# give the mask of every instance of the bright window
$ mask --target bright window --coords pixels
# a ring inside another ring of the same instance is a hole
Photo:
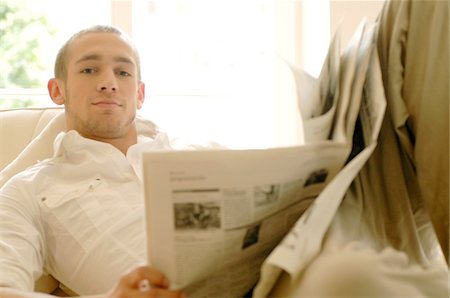
[[[286,59],[303,67],[312,74],[317,76],[327,49],[330,35],[333,31],[340,16],[349,12],[348,6],[354,7],[352,14],[355,23],[365,14],[377,15],[372,3],[383,1],[351,1],[305,0],[65,0],[3,0],[0,4],[0,51],[7,44],[16,48],[7,55],[1,52],[0,67],[0,108],[17,107],[28,105],[48,106],[53,104],[47,94],[46,85],[48,78],[52,77],[54,59],[59,48],[70,35],[84,27],[96,24],[110,24],[120,27],[132,36],[139,48],[142,60],[143,79],[146,83],[147,97],[141,113],[172,134],[195,138],[203,138],[215,140],[227,146],[243,148],[292,145],[301,141],[299,115],[292,87],[292,79],[279,57]],[[12,22],[14,18],[37,19],[46,22],[45,26],[38,22],[28,24],[20,35]],[[15,6],[19,8],[16,13],[5,18],[5,5]],[[370,4],[370,11],[364,10],[363,3]],[[9,74],[21,67],[26,71]],[[354,28],[346,28],[346,33],[353,32]],[[33,63],[27,61],[34,61],[41,66],[35,68]],[[14,76],[14,81],[8,79]]]
[[[290,144],[298,139],[295,135],[287,132],[285,119],[295,118],[297,114],[295,101],[288,110],[294,117],[287,117],[284,113],[284,99],[277,98],[276,87],[277,74],[274,70],[274,59],[278,43],[275,23],[279,17],[274,4],[278,1],[266,0],[142,0],[129,1],[107,0],[83,0],[69,1],[47,0],[38,1],[28,0],[6,0],[7,3],[20,5],[22,11],[28,10],[28,15],[43,15],[53,33],[47,37],[39,33],[41,45],[39,57],[46,67],[37,76],[40,80],[39,86],[20,86],[8,85],[0,87],[0,108],[30,104],[41,106],[53,105],[46,92],[47,79],[52,77],[54,57],[62,43],[72,34],[82,28],[99,23],[113,24],[120,27],[132,35],[138,46],[142,57],[143,78],[147,87],[147,99],[141,113],[153,120],[169,133],[195,139],[212,139],[230,147],[261,147]],[[292,21],[294,13],[283,11]]]
[[[222,1],[200,0],[143,0],[133,2],[133,37],[137,42],[142,58],[143,76],[147,86],[147,102],[141,111],[170,132],[191,138],[216,139],[226,145],[236,147],[261,147],[273,145],[277,138],[277,124],[274,63],[275,56],[274,9],[274,2],[269,0],[232,0]]]

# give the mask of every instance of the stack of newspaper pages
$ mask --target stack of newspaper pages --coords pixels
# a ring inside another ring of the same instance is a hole
[[[332,41],[319,78],[315,79],[300,69],[286,62],[295,80],[297,95],[304,128],[305,145],[280,148],[241,150],[173,151],[144,152],[143,165],[149,264],[165,273],[171,282],[173,288],[183,288],[190,297],[241,297],[256,284],[254,297],[266,297],[282,270],[294,278],[320,250],[323,238],[349,186],[375,148],[386,105],[375,41],[375,26],[367,26],[365,19],[357,29],[344,52],[340,52],[340,30],[337,31]]]

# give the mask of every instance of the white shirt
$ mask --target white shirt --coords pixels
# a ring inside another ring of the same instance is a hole
[[[154,139],[140,137],[138,144],[131,146],[125,156],[112,145],[84,138],[74,131],[58,135],[55,141],[55,153],[53,157],[35,165],[12,178],[0,191],[0,285],[19,289],[32,290],[35,282],[45,270],[73,291],[81,295],[100,293],[110,290],[119,277],[132,268],[146,263],[146,237],[144,227],[144,212],[140,173],[140,153],[143,149],[148,150],[171,149],[166,136],[159,133]]]

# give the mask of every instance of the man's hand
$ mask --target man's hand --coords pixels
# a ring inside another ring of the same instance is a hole
[[[113,290],[107,294],[107,298],[137,298],[142,297],[175,298],[183,298],[187,296],[181,291],[168,290],[169,282],[163,274],[155,269],[147,266],[143,266],[137,268],[122,276],[116,284]],[[142,285],[149,285],[146,290]]]

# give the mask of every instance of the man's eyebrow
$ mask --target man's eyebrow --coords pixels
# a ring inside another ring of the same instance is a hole
[[[76,63],[80,63],[85,61],[96,60],[101,60],[101,55],[97,54],[90,54],[86,55],[77,60]],[[112,59],[116,62],[120,62],[132,64],[134,65],[135,64],[132,59],[129,58],[125,56],[117,56]]]
[[[100,55],[96,54],[91,54],[83,56],[81,58],[76,61],[76,63],[80,63],[85,61],[94,60],[99,60],[101,59]]]
[[[114,61],[118,62],[129,63],[134,65],[135,64],[132,59],[129,58],[124,56],[118,56],[114,58]]]

